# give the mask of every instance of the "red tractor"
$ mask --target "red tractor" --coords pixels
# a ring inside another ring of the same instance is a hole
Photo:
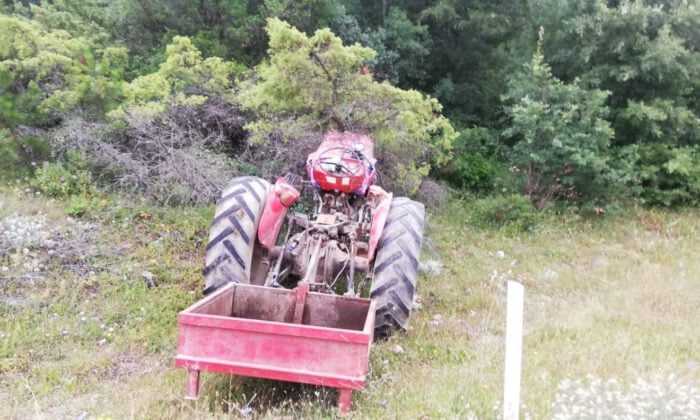
[[[273,185],[258,177],[237,177],[225,187],[221,198],[217,203],[206,252],[206,264],[203,271],[207,294],[230,282],[289,288],[305,283],[312,292],[358,297],[369,295],[376,307],[375,337],[386,337],[396,330],[406,328],[413,302],[424,224],[424,205],[405,197],[397,197],[374,184],[377,177],[373,140],[366,135],[348,132],[328,132],[318,148],[307,157],[306,166],[309,181],[303,183],[295,176],[280,177]],[[313,214],[287,214],[305,186],[310,187],[313,197]],[[284,235],[279,236],[285,223]]]
[[[306,165],[309,181],[302,183],[297,176],[280,177],[273,185],[258,177],[239,177],[229,182],[217,204],[206,251],[205,298],[179,313],[179,336],[175,365],[187,369],[186,398],[198,398],[200,371],[207,371],[333,387],[339,390],[338,405],[341,412],[349,411],[352,390],[364,389],[372,339],[389,336],[393,331],[406,328],[413,302],[424,223],[424,205],[404,197],[395,198],[374,183],[377,177],[372,139],[362,134],[330,132],[326,134],[319,148],[308,156]],[[313,196],[313,213],[287,214],[289,209],[299,198],[304,185],[309,185]]]

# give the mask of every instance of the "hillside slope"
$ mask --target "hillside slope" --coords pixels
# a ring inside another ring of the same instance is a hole
[[[557,219],[542,224],[536,232],[516,235],[470,227],[466,213],[456,207],[429,216],[428,237],[418,287],[420,297],[408,332],[373,347],[368,388],[354,397],[353,414],[363,417],[493,417],[501,396],[505,281],[514,277],[526,286],[523,391],[523,414],[534,419],[594,406],[597,395],[620,388],[607,406],[610,413],[635,409],[635,398],[691,416],[700,412],[698,349],[700,345],[700,292],[697,288],[700,270],[700,212],[664,213],[636,209],[623,218],[594,222]],[[202,284],[200,271],[212,208],[162,209],[112,196],[85,199],[79,207],[73,202],[52,200],[5,187],[0,193],[0,401],[0,418],[153,417],[179,418],[256,415],[335,416],[333,390],[204,373],[200,401],[193,403],[183,400],[184,372],[173,367],[177,312],[198,299]]]

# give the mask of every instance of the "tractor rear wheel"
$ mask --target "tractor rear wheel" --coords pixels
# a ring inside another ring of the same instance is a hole
[[[257,229],[267,198],[271,185],[263,179],[256,177],[236,177],[224,188],[221,198],[217,201],[215,215],[211,225],[209,239],[206,249],[206,263],[203,272],[205,283],[204,293],[208,294],[228,282],[250,283],[251,272],[255,271],[253,256],[257,243]]]
[[[413,302],[423,235],[425,210],[423,204],[404,197],[392,199],[391,205],[381,237],[379,241],[374,266],[374,274],[370,296],[376,303],[375,338],[388,338],[394,331],[406,329]]]

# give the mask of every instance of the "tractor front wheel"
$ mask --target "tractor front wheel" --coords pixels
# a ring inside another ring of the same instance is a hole
[[[254,266],[253,255],[258,246],[257,233],[259,221],[265,205],[270,187],[269,182],[257,177],[236,177],[223,190],[221,199],[217,201],[215,216],[212,222],[210,230],[209,241],[206,247],[206,263],[203,272],[205,279],[205,294],[210,293],[228,282],[251,283],[251,275],[259,268]]]
[[[393,198],[382,234],[379,241],[374,266],[374,273],[370,296],[376,303],[375,338],[385,338],[391,335],[394,331],[406,329],[412,305],[416,284],[423,234],[425,211],[423,204],[404,197]]]

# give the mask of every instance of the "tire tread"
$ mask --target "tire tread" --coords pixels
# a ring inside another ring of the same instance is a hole
[[[227,282],[236,282],[249,283],[252,257],[256,242],[258,224],[270,189],[270,183],[260,178],[249,176],[235,178],[223,189],[221,197],[217,202],[215,213],[210,230],[209,241],[206,247],[206,262],[202,273],[205,279],[205,290],[211,292]]]
[[[375,338],[381,339],[386,338],[398,330],[403,330],[407,328],[416,285],[424,224],[425,210],[423,205],[406,197],[399,197],[393,199],[382,234],[380,238],[374,265],[374,277],[371,289],[370,296],[376,303],[377,307],[375,325]]]

